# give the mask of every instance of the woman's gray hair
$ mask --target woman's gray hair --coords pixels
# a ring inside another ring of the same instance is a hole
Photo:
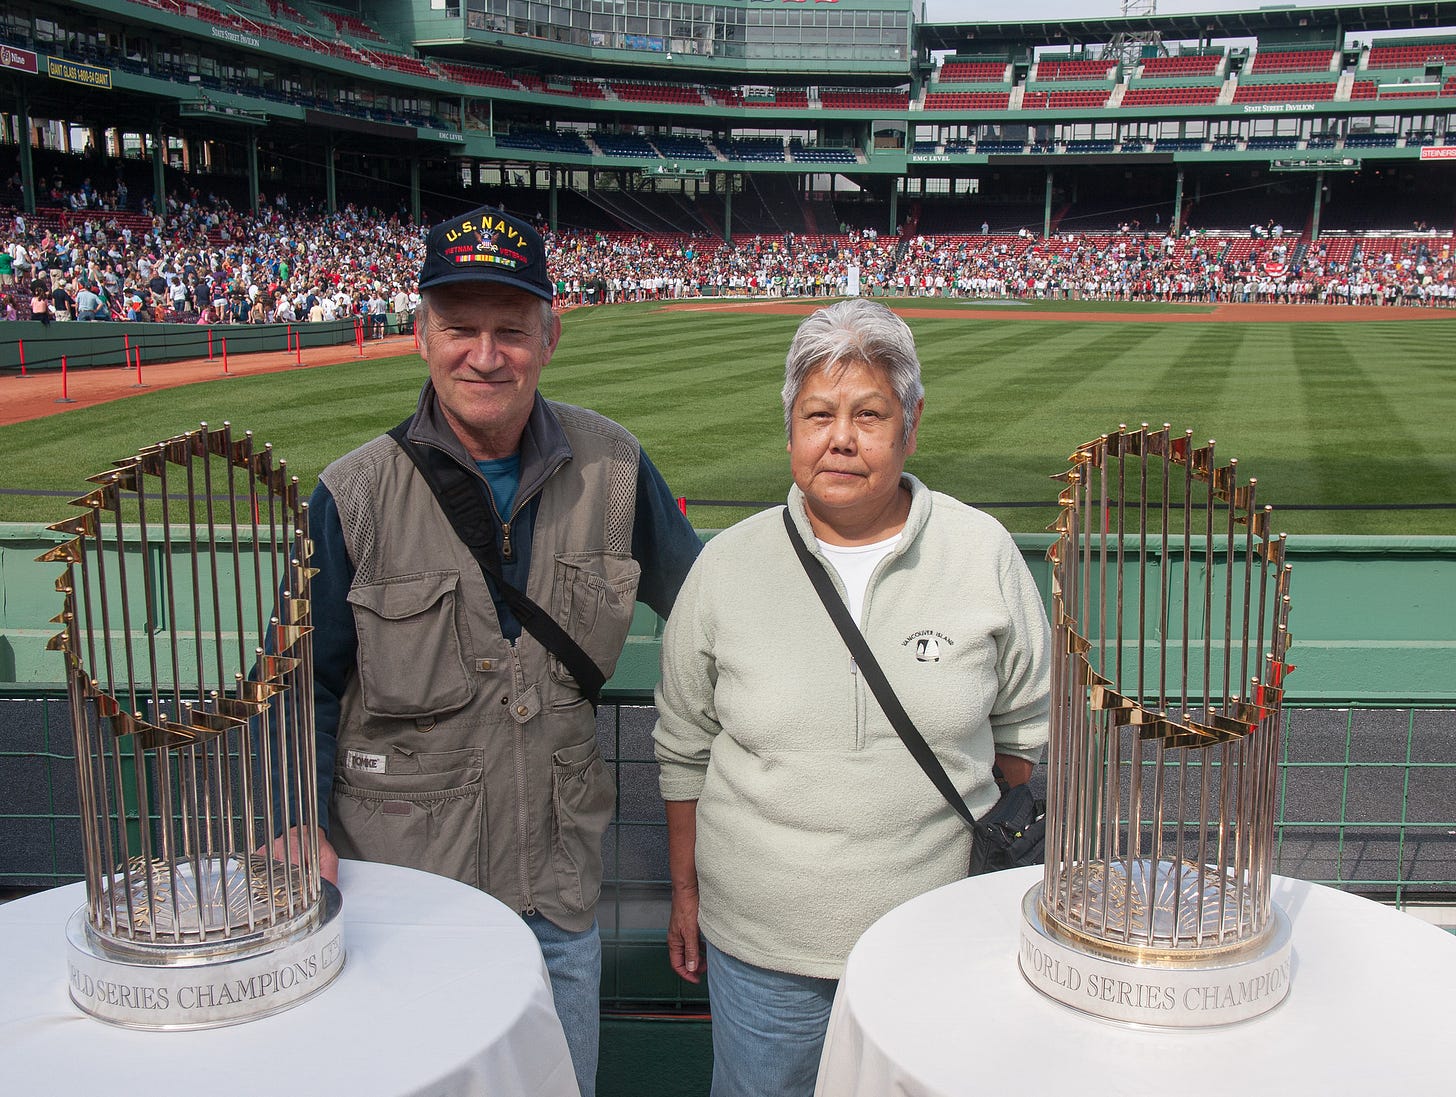
[[[851,298],[815,311],[800,324],[788,350],[782,395],[786,432],[790,429],[793,406],[807,378],[818,369],[826,369],[841,363],[860,363],[884,370],[903,409],[903,441],[908,444],[914,425],[914,411],[925,394],[912,332],[903,320],[882,304],[866,298]]]
[[[429,317],[431,313],[429,301],[432,290],[421,291],[420,300],[414,312],[415,329],[422,345],[426,344]],[[552,302],[541,299],[542,311],[542,337],[543,345],[549,345],[551,340],[554,311]]]

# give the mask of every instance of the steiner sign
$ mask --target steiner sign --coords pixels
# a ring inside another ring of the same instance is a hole
[[[1456,159],[1456,146],[1421,146],[1420,151],[1420,161],[1435,160]]]
[[[47,73],[49,77],[76,84],[105,89],[112,88],[112,77],[109,69],[53,57],[47,57]]]

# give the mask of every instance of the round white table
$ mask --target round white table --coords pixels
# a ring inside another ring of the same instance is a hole
[[[0,906],[0,1077],[8,1094],[93,1095],[138,1089],[211,1096],[308,1093],[313,1095],[452,1097],[491,1095],[577,1097],[578,1091],[538,943],[521,918],[487,894],[442,877],[394,866],[345,861],[340,872],[346,963],[337,981],[313,998],[279,1014],[231,1027],[197,1031],[137,1032],[104,1024],[83,1014],[68,998],[64,926],[85,898],[83,884],[61,887]]]
[[[1456,1068],[1448,1050],[1456,1011],[1456,937],[1394,909],[1325,887],[1276,876],[1273,896],[1293,922],[1293,971],[1289,996],[1263,1017],[1219,1029],[1161,1030],[1123,1026],[1085,1016],[1040,994],[1024,981],[1016,961],[1022,896],[1042,878],[1039,866],[963,880],[916,898],[888,913],[866,932],[852,951],[834,1003],[816,1090],[819,1097],[935,1097],[1032,1092],[1083,1096],[1155,1093],[1225,1097],[1229,1092],[1327,1095],[1456,1092]]]

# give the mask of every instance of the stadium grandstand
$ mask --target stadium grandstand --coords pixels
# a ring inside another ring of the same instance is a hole
[[[869,228],[883,234],[1104,232],[1125,223],[1163,230],[1241,231],[1278,221],[1301,244],[1331,233],[1452,231],[1456,136],[1447,137],[1456,102],[1456,4],[1350,5],[1207,15],[1112,16],[1033,23],[925,24],[909,0],[604,5],[500,0],[389,0],[342,6],[262,0],[101,0],[71,3],[23,0],[0,13],[4,89],[0,203],[43,221],[84,184],[121,213],[148,216],[188,197],[252,214],[277,201],[330,213],[347,205],[418,221],[491,199],[563,229],[733,236],[764,233],[833,234]]]
[[[307,321],[338,322],[338,343],[387,332],[407,346],[424,225],[490,203],[542,226],[561,307],[697,297],[827,297],[857,292],[889,297],[1329,305],[1448,310],[1456,305],[1456,0],[1262,8],[1202,14],[1116,14],[1117,0],[1085,5],[1076,19],[929,22],[913,0],[8,0],[0,11],[0,310],[0,375],[19,386],[27,359],[7,333],[26,329],[32,370],[65,364],[38,357],[60,337],[29,319],[31,289],[74,320],[83,288],[101,297],[102,320],[203,325],[148,346],[148,361],[211,354],[212,325],[261,324],[288,332]],[[650,744],[655,647],[600,709],[624,807],[614,825],[602,917],[606,946],[603,1095],[706,1094],[706,996],[669,975],[665,958],[666,863]],[[1396,868],[1378,872],[1345,853],[1353,728],[1427,728],[1427,738],[1378,775],[1409,774],[1420,749],[1448,758],[1455,688],[1449,675],[1425,693],[1349,695],[1334,681],[1303,718],[1331,760],[1308,819],[1339,815],[1339,839],[1290,837],[1307,876],[1387,901],[1456,905],[1449,851],[1433,881],[1414,886],[1404,829]],[[15,746],[5,735],[60,735],[65,694],[41,676],[42,617],[8,633],[0,621],[0,803],[41,758],[57,782],[70,763],[65,744]],[[0,810],[0,895],[77,880],[79,857],[48,808]],[[12,620],[50,596],[53,575],[23,568],[46,547],[34,529],[14,531],[0,589]],[[1323,600],[1353,618],[1386,596],[1361,568],[1379,552],[1359,546],[1318,574]],[[1449,577],[1449,537],[1388,552],[1431,552]],[[639,613],[632,639],[654,644],[662,623]],[[1451,819],[1447,759],[1443,787],[1431,818]],[[1399,789],[1375,810],[1404,811]],[[1450,660],[1449,613],[1437,654]]]

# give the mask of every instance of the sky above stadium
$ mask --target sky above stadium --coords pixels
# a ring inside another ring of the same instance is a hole
[[[1014,4],[1001,0],[927,0],[929,22],[994,21],[1020,19],[1032,21],[1057,18],[1114,16],[1122,12],[1121,0],[1023,0]],[[1175,14],[1199,12],[1253,10],[1265,5],[1256,0],[1224,3],[1217,0],[1192,0],[1186,3],[1175,0],[1158,0],[1157,9],[1160,14]],[[1281,6],[1307,7],[1330,6],[1331,0],[1282,0]]]

